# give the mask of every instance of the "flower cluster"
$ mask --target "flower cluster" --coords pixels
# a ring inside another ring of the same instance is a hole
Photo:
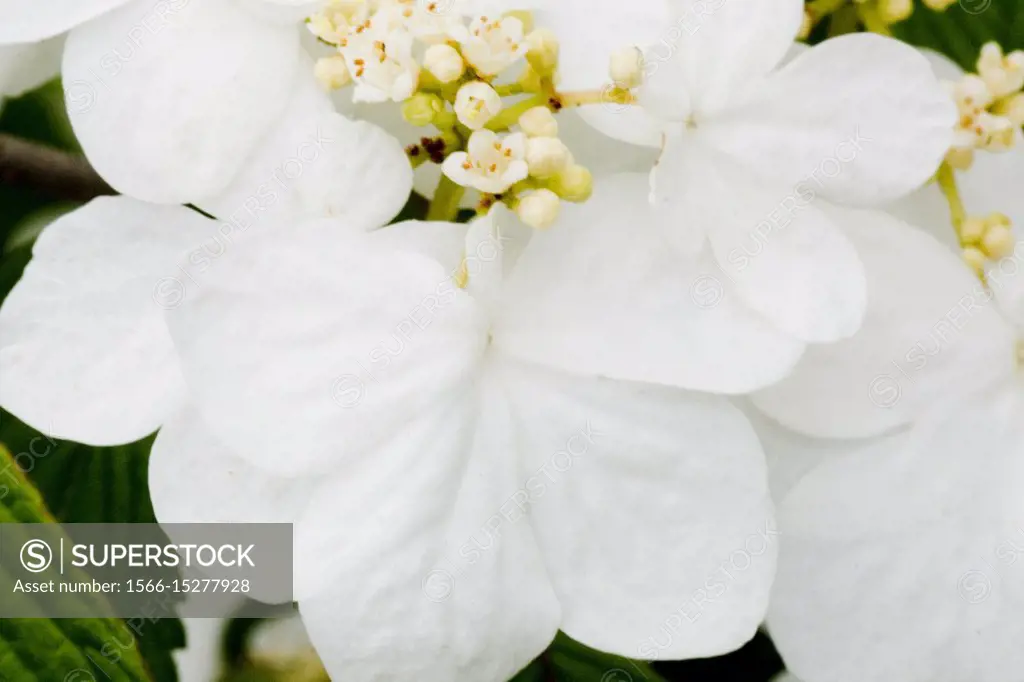
[[[403,0],[333,0],[306,23],[315,36],[336,49],[338,54],[319,58],[315,68],[316,77],[327,89],[339,89],[354,82],[353,99],[358,102],[402,101],[405,120],[419,127],[434,126],[436,133],[408,150],[415,166],[431,160],[442,165],[444,175],[460,189],[472,188],[483,194],[479,206],[483,211],[501,201],[514,210],[523,221],[536,228],[549,228],[557,219],[562,201],[579,202],[591,196],[592,174],[576,161],[558,134],[558,125],[553,115],[565,106],[554,87],[558,77],[559,42],[549,29],[532,29],[532,17],[524,12],[466,18],[438,4]],[[612,72],[638,85],[639,61],[624,65],[621,57],[612,57]]]
[[[989,42],[983,48],[977,64],[977,73],[964,75],[960,80],[948,84],[949,91],[956,102],[960,116],[957,124],[953,147],[947,157],[948,162],[956,169],[969,169],[973,162],[976,150],[999,152],[1011,149],[1019,140],[1021,127],[1024,122],[1024,51],[1017,50],[1006,56],[998,44]]]
[[[181,4],[129,60],[107,59],[146,14],[136,3],[78,0],[86,9],[49,26],[25,4],[23,41],[68,31],[63,74],[68,93],[92,92],[91,106],[68,113],[88,158],[123,196],[94,200],[44,229],[23,277],[0,309],[0,404],[57,437],[98,444],[128,443],[155,432],[148,483],[162,522],[281,522],[295,525],[295,596],[309,637],[337,679],[504,682],[545,649],[559,629],[593,648],[648,660],[706,657],[741,647],[765,620],[788,665],[804,682],[1000,680],[1020,662],[1022,583],[1006,579],[1006,603],[970,612],[974,591],[956,580],[1020,518],[1024,405],[1016,371],[1024,295],[1015,230],[1024,210],[1006,182],[1020,171],[1022,57],[986,45],[974,76],[881,33],[910,6],[900,2],[811,2],[813,11],[854,10],[879,29],[798,45],[809,19],[802,0],[677,0],[440,3],[403,0],[211,0]],[[437,183],[421,219],[406,220],[424,175]]]

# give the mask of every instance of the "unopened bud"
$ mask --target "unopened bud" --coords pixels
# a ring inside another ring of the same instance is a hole
[[[1003,258],[1014,252],[1014,237],[1011,227],[1010,219],[1004,214],[996,213],[989,216],[985,221],[986,229],[984,236],[981,242],[982,248],[989,258],[995,260]]]
[[[533,68],[542,76],[551,76],[557,67],[560,49],[559,41],[554,33],[548,29],[539,29],[530,33],[526,38],[528,50],[526,57]]]
[[[527,140],[526,158],[530,173],[534,177],[542,179],[552,177],[564,169],[571,162],[571,155],[567,147],[556,137],[534,137]]]
[[[539,106],[530,109],[520,116],[518,123],[523,132],[531,137],[557,137],[559,129],[557,121],[553,113],[545,106]]]
[[[446,104],[437,95],[426,93],[417,93],[402,103],[402,112],[405,120],[415,126],[422,127],[434,123],[438,114],[444,110]]]
[[[344,58],[340,54],[318,59],[314,67],[314,75],[319,84],[326,90],[334,90],[339,89],[351,82],[352,78]]]
[[[424,67],[440,82],[444,84],[450,83],[459,79],[465,71],[465,63],[458,50],[447,44],[437,44],[429,46],[424,57]]]
[[[574,164],[567,167],[553,178],[548,184],[551,190],[563,199],[570,202],[579,203],[586,201],[592,195],[593,187],[593,178],[589,170],[581,165]]]
[[[526,193],[520,198],[516,207],[516,213],[525,224],[537,229],[546,229],[552,226],[557,219],[560,211],[560,198],[553,192],[546,189],[538,189]]]
[[[642,52],[634,47],[625,47],[613,52],[610,59],[609,73],[613,83],[620,88],[629,89],[642,85],[644,73]]]

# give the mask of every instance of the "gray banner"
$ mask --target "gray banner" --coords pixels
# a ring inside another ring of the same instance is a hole
[[[273,616],[278,610],[273,605],[292,602],[292,559],[293,533],[291,524],[0,524],[0,618],[100,618],[225,617],[247,598],[257,601],[252,617]]]

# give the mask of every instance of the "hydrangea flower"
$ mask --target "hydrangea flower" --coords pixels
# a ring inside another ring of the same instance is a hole
[[[853,339],[809,351],[792,376],[753,397],[757,407],[785,424],[754,418],[769,458],[783,544],[766,624],[790,671],[803,682],[850,682],[867,679],[898,679],[910,682],[970,680],[994,682],[1022,663],[1018,611],[1024,600],[1024,581],[1017,564],[1022,545],[1021,514],[1024,401],[1019,372],[1024,314],[1020,272],[1024,250],[1018,237],[1011,254],[988,265],[982,282],[957,256],[959,246],[945,214],[938,211],[942,194],[932,185],[898,206],[901,216],[918,218],[925,231],[894,220],[873,230],[847,225],[867,270],[870,296],[866,323]],[[1024,150],[978,156],[962,183],[964,203],[1024,219],[1024,207],[1011,182],[1024,170]]]
[[[759,431],[781,485],[773,488],[783,542],[767,621],[769,630],[789,669],[802,680],[829,682],[895,678],[912,682],[967,679],[997,681],[1021,661],[1017,610],[1022,602],[1024,582],[1015,565],[1020,546],[1021,485],[1020,449],[1024,401],[1015,360],[1021,329],[1001,313],[998,291],[982,289],[970,270],[931,236],[894,223],[889,231],[870,236],[872,254],[864,262],[872,282],[902,283],[869,309],[869,319],[887,320],[895,329],[868,326],[830,357],[836,367],[824,380],[847,382],[842,403],[834,390],[822,391],[805,381],[818,362],[797,371],[803,376],[774,399],[796,400],[785,412],[807,409],[810,420],[823,413],[817,402],[851,408],[848,422],[836,411],[813,431],[850,436],[885,431],[866,439],[826,440],[791,434],[771,435],[772,427]],[[916,247],[912,276],[901,259],[883,255],[885,247]],[[854,398],[854,390],[875,409],[869,414]],[[884,354],[890,363],[883,373],[872,375]]]
[[[800,352],[728,300],[706,314],[687,294],[693,283],[675,272],[653,231],[623,232],[613,191],[602,207],[607,219],[526,240],[514,227],[505,238],[487,218],[467,227],[445,223],[405,223],[368,234],[344,228],[335,220],[248,231],[217,255],[195,249],[214,224],[186,209],[148,205],[127,198],[99,199],[46,229],[36,246],[35,258],[0,312],[2,403],[28,422],[86,443],[129,442],[161,425],[151,462],[151,496],[162,521],[290,521],[296,524],[297,588],[306,627],[334,676],[362,678],[412,675],[422,679],[506,680],[546,646],[558,627],[595,647],[633,655],[674,616],[668,606],[699,590],[729,552],[772,531],[762,451],[744,417],[723,398],[685,390],[728,366],[737,382],[755,388],[784,371],[775,355],[791,365]],[[737,576],[696,630],[644,655],[667,658],[714,655],[746,642],[763,616],[776,551],[771,539],[761,542],[756,564]],[[449,599],[435,599],[437,575],[455,581]],[[628,500],[628,520],[608,499]],[[180,295],[167,306],[166,287]]]
[[[29,3],[5,2],[0,42],[33,42],[68,32],[62,66],[69,115],[77,137],[95,167],[116,189],[142,199],[165,203],[198,201],[225,189],[251,151],[282,114],[300,68],[298,34],[253,18],[239,3],[222,0],[199,2],[133,0],[84,0],[80,2],[46,1]]]
[[[854,334],[864,311],[864,284],[853,248],[813,200],[819,197],[841,204],[866,205],[888,201],[919,187],[933,174],[949,146],[956,112],[924,61],[912,48],[897,41],[864,33],[828,40],[782,65],[802,24],[804,3],[800,0],[767,3],[757,0],[597,3],[570,0],[542,11],[563,38],[567,79],[573,84],[599,76],[597,68],[608,68],[593,56],[629,44],[645,52],[643,82],[635,98],[638,109],[604,103],[586,116],[602,130],[621,139],[659,147],[662,153],[653,173],[653,199],[676,217],[665,235],[670,246],[690,257],[708,244],[722,270],[748,304],[786,332],[807,342],[831,342]],[[585,11],[595,17],[590,31],[574,30]]]

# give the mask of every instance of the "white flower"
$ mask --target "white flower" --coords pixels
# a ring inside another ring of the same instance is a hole
[[[527,178],[530,172],[526,160],[526,146],[527,138],[521,132],[502,136],[488,130],[478,130],[470,137],[466,152],[457,152],[449,156],[443,163],[443,173],[456,183],[466,187],[471,187],[490,194],[500,194],[506,191],[516,183]]]
[[[566,62],[565,78],[575,86],[590,67],[578,52],[603,45],[606,55],[627,43],[646,49],[645,82],[639,93],[641,108],[628,114],[600,105],[583,114],[611,135],[661,147],[661,157],[654,174],[655,200],[678,217],[664,236],[677,251],[690,256],[709,244],[719,265],[747,303],[784,331],[808,342],[831,342],[854,334],[863,316],[864,286],[853,248],[814,200],[819,197],[840,204],[875,204],[907,193],[929,180],[949,147],[956,111],[923,59],[908,45],[874,35],[858,34],[827,40],[776,69],[791,47],[802,22],[804,5],[800,0],[707,2],[691,0],[675,3],[672,15],[664,2],[597,3],[568,0],[550,10]]]
[[[339,50],[345,58],[356,86],[352,99],[358,102],[400,102],[412,96],[417,91],[420,67],[413,56],[413,36],[406,29],[399,27],[393,28],[382,22],[368,20],[366,30],[350,34]]]
[[[531,137],[558,137],[559,129],[559,124],[555,117],[549,108],[545,106],[539,106],[531,108],[527,111],[519,118],[518,123],[523,132]]]
[[[0,311],[0,374],[0,402],[27,421],[59,437],[97,445],[136,441],[155,430],[169,414],[182,392],[180,377],[168,359],[173,353],[161,318],[163,308],[177,306],[215,260],[231,249],[241,234],[331,216],[344,230],[374,230],[397,214],[408,198],[413,174],[398,143],[374,126],[324,111],[293,129],[279,131],[265,140],[263,153],[250,159],[250,166],[213,208],[222,220],[214,222],[185,207],[148,204],[128,197],[102,198],[68,214],[45,229],[34,247],[34,259]],[[63,390],[48,394],[24,389],[22,382],[69,381]],[[106,414],[101,406],[107,393],[120,395],[126,405]],[[77,358],[107,354],[106,360],[72,367]],[[176,270],[175,261],[187,253],[184,264]],[[311,96],[324,96],[310,84]],[[290,105],[303,108],[303,96]],[[61,348],[77,351],[62,357]]]
[[[609,68],[609,74],[613,83],[619,87],[627,89],[637,87],[643,83],[644,67],[643,55],[636,47],[628,46],[612,52]]]
[[[475,19],[471,22],[468,35],[461,43],[463,55],[479,74],[486,76],[493,76],[499,74],[525,55],[527,50],[522,22],[517,17],[507,16],[497,18],[484,16]]]
[[[465,63],[458,51],[450,45],[446,44],[431,45],[427,50],[424,57],[424,67],[442,83],[450,83],[459,79],[465,71]]]
[[[538,229],[546,229],[552,226],[557,220],[561,206],[561,201],[558,195],[547,189],[527,191],[520,199],[516,208],[517,215],[525,224]]]
[[[314,70],[314,74],[320,84],[328,91],[341,88],[351,82],[352,77],[344,58],[341,54],[322,57],[317,60]]]
[[[1024,604],[1024,578],[1017,566],[1024,540],[1021,529],[1024,493],[1024,400],[1019,355],[1024,333],[1024,242],[1018,241],[1011,255],[988,266],[984,286],[958,258],[959,248],[938,188],[928,187],[898,206],[898,212],[925,228],[926,232],[899,222],[851,221],[845,226],[864,263],[872,296],[863,329],[849,341],[810,350],[790,378],[755,395],[754,404],[794,432],[760,420],[755,421],[771,462],[774,498],[779,504],[779,529],[785,539],[766,624],[790,671],[804,681],[852,682],[892,679],[908,682],[999,681],[1024,661],[1018,642],[1024,633],[1017,615]],[[964,201],[971,210],[1004,211],[1022,225],[1024,205],[1015,183],[1024,168],[1024,150],[982,156],[960,180]]]
[[[16,97],[41,85],[59,73],[60,57],[63,46],[63,39],[57,38],[34,44],[0,45],[0,107],[5,97]]]
[[[464,125],[472,130],[477,131],[481,129],[501,111],[503,105],[501,98],[495,90],[488,84],[480,81],[464,84],[457,93],[454,109],[459,121]]]
[[[1013,566],[1024,543],[1020,533],[1024,399],[1015,355],[1023,329],[1001,315],[1003,282],[991,279],[987,290],[946,246],[905,225],[895,223],[861,231],[855,238],[877,299],[869,305],[868,322],[855,338],[828,349],[814,349],[783,388],[760,395],[756,404],[804,430],[848,440],[811,439],[768,427],[758,430],[773,465],[774,497],[779,505],[779,531],[785,539],[766,623],[789,669],[802,680],[846,682],[891,679],[919,682],[970,680],[996,682],[1005,679],[1005,671],[1024,661],[1017,643],[1024,632],[1015,613],[1024,605],[1024,579]]]
[[[983,46],[978,63],[978,70],[980,76],[988,87],[994,98],[1000,98],[1017,93],[1024,87],[1024,51],[1017,50],[1008,55],[1004,55],[1002,50],[998,43],[990,42]]]
[[[655,229],[622,202],[616,181],[591,204],[566,207],[586,218],[532,235],[482,219],[470,227],[441,223],[406,223],[365,234],[336,220],[244,232],[219,252],[192,246],[216,234],[215,224],[183,208],[150,206],[125,198],[98,200],[47,227],[37,243],[34,260],[0,311],[0,402],[14,414],[54,435],[97,444],[132,441],[162,425],[151,457],[150,488],[159,519],[171,521],[276,521],[296,523],[296,594],[306,626],[331,675],[338,679],[506,680],[544,649],[558,628],[598,649],[652,658],[707,656],[733,649],[752,636],[763,616],[776,553],[762,453],[745,419],[725,398],[686,390],[727,379],[739,391],[765,385],[792,366],[801,350],[734,304],[727,285],[715,306],[689,295],[712,271],[684,272],[666,252]],[[751,561],[701,618],[667,644],[649,645],[676,611],[740,548],[752,552]],[[629,184],[642,196],[644,176]]]
[[[39,2],[3,2],[0,43],[32,43],[68,32],[63,59],[63,80],[70,117],[76,136],[94,167],[119,191],[145,200],[166,203],[200,202],[223,191],[245,164],[248,156],[280,119],[300,76],[312,79],[312,70],[300,63],[299,29],[294,25],[268,24],[246,10],[257,3],[220,0],[151,3],[116,0],[84,0],[70,4],[43,0]]]
[[[561,140],[551,137],[536,137],[526,140],[526,159],[531,175],[538,178],[549,178],[557,174],[572,162],[572,156],[568,148]]]

